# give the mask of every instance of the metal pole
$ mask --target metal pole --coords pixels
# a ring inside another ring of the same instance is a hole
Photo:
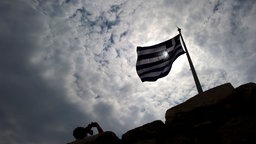
[[[188,60],[192,73],[192,74],[194,78],[195,83],[198,91],[198,93],[202,93],[203,92],[200,82],[198,78],[194,67],[188,51],[186,45],[184,41],[181,33],[181,29],[179,27],[178,30],[180,34],[182,41],[183,44],[185,49]]]

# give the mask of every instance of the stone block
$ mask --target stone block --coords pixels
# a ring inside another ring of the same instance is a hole
[[[201,107],[205,107],[213,105],[219,103],[224,100],[228,98],[232,93],[234,89],[234,88],[230,83],[226,83],[226,84],[221,85],[206,91],[193,97],[189,99],[183,103],[171,108],[166,111],[166,115],[165,116],[166,120],[165,124],[168,126],[170,124],[177,114],[182,113],[186,113],[193,110],[197,109]]]
[[[124,134],[123,133],[122,140],[125,142],[131,144],[138,144],[143,143],[146,141],[151,143],[152,144],[159,143],[159,139],[160,141],[163,139],[162,137],[165,132],[165,124],[160,120],[156,120],[156,121],[149,123],[134,129],[129,131]]]

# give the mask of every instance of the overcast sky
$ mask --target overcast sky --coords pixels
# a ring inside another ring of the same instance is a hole
[[[141,82],[135,68],[137,56],[136,51],[136,46],[147,46],[161,42],[171,38],[178,34],[176,26],[181,27],[183,36],[191,56],[203,89],[204,90],[229,82],[235,87],[248,82],[256,82],[256,46],[256,0],[132,0],[18,0],[0,0],[0,118],[0,144],[59,144],[73,141],[72,130],[78,126],[85,126],[92,121],[97,121],[103,129],[115,132],[119,137],[127,131],[134,128],[155,120],[165,121],[164,117],[166,110],[180,103],[197,94],[197,92],[185,54],[179,57],[174,63],[169,75],[154,82]]]

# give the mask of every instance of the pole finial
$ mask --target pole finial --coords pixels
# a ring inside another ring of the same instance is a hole
[[[181,29],[177,26],[179,33],[181,33]]]

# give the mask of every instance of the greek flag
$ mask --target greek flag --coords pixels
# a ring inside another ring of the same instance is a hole
[[[181,55],[185,53],[185,52],[182,47],[180,41],[180,34],[179,34],[173,38],[161,43],[152,46],[142,47],[138,46],[137,49],[137,53],[138,57],[137,58],[136,69],[139,76],[142,82],[147,81],[156,81],[156,80],[165,76],[170,72],[172,65],[173,62]]]

